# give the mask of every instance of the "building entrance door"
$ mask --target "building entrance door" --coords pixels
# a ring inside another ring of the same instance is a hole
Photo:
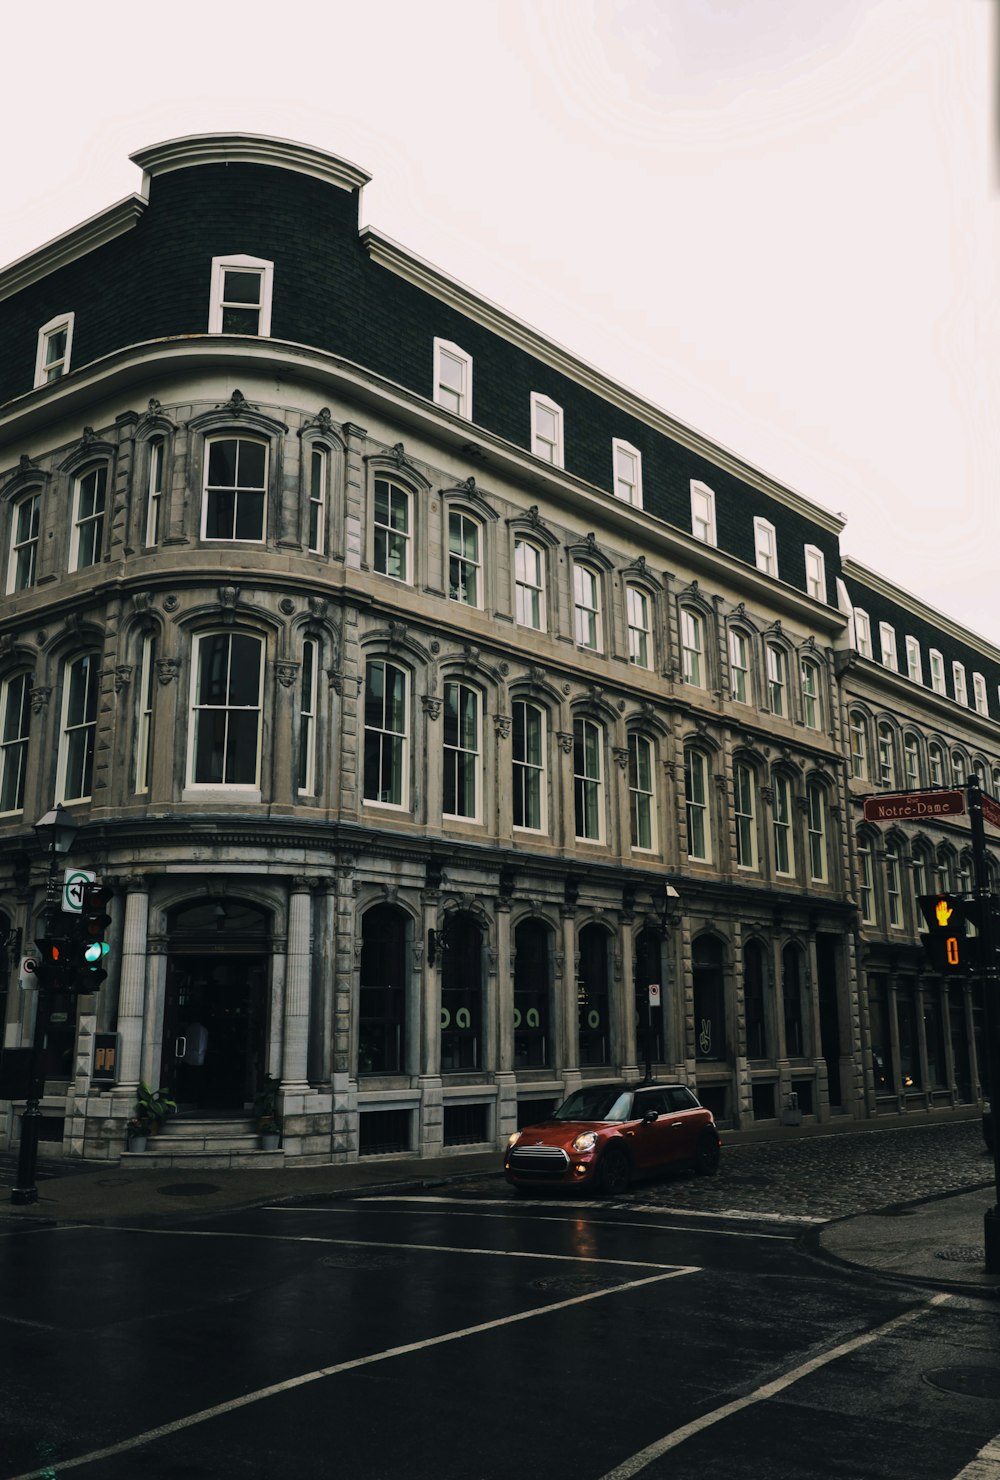
[[[175,956],[168,962],[167,993],[164,1021],[162,1080],[172,1091],[180,1110],[239,1111],[252,1099],[264,1070],[267,957],[228,955],[224,958]]]

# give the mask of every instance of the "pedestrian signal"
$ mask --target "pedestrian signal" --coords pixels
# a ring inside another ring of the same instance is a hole
[[[918,902],[929,929],[921,937],[926,955],[937,973],[944,976],[964,975],[975,970],[978,963],[978,941],[968,938],[966,929],[969,909],[974,902],[965,900],[963,896],[940,893],[918,897]]]

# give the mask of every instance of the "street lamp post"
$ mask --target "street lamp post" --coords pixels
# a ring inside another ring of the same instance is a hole
[[[30,1057],[26,1107],[21,1119],[21,1133],[16,1184],[11,1193],[10,1203],[23,1205],[37,1202],[38,1194],[35,1183],[38,1143],[41,1118],[40,1099],[44,1089],[44,1077],[39,1075],[50,1010],[50,985],[38,974],[35,1018]],[[58,804],[34,824],[34,833],[49,855],[44,916],[46,937],[57,935],[60,911],[56,866],[58,857],[69,852],[78,829],[75,819]]]

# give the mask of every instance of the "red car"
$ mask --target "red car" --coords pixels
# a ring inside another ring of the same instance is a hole
[[[608,1083],[583,1086],[554,1111],[551,1118],[516,1132],[509,1140],[504,1161],[505,1179],[516,1188],[581,1186],[594,1187],[608,1195],[620,1195],[634,1177],[647,1176],[673,1165],[689,1165],[702,1175],[714,1175],[719,1165],[720,1138],[712,1115],[686,1086],[645,1082],[640,1084]]]

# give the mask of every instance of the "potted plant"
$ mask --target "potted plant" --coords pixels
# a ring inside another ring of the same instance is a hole
[[[277,1098],[280,1087],[280,1079],[265,1074],[254,1099],[253,1111],[262,1149],[277,1150],[280,1134],[280,1120],[277,1113]]]
[[[149,1134],[157,1134],[166,1118],[177,1111],[177,1105],[164,1087],[153,1091],[144,1083],[140,1081],[136,1111],[136,1118],[146,1122]]]
[[[146,1150],[149,1131],[149,1121],[141,1116],[135,1116],[128,1121],[126,1128],[128,1147],[131,1152],[142,1152]]]
[[[264,1115],[259,1118],[257,1124],[261,1150],[274,1150],[278,1149],[280,1138],[280,1122],[276,1115]]]

